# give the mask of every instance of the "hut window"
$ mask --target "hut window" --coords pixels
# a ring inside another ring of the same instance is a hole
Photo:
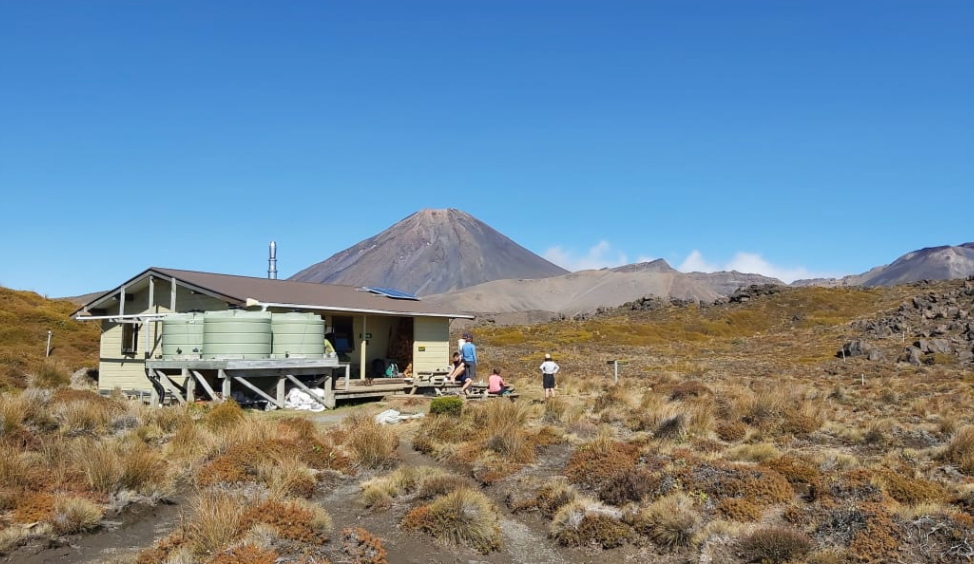
[[[136,354],[138,350],[138,343],[139,325],[136,323],[122,323],[122,343],[121,350],[122,354]]]

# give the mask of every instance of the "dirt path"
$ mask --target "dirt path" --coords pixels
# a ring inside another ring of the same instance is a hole
[[[364,479],[360,477],[347,480],[318,500],[332,514],[337,536],[342,528],[351,526],[362,527],[381,539],[387,551],[390,564],[563,564],[586,561],[582,554],[573,554],[568,557],[547,538],[543,522],[539,519],[520,520],[506,509],[503,500],[503,486],[485,492],[493,498],[501,513],[500,524],[503,549],[488,555],[482,555],[468,548],[444,546],[421,534],[402,531],[398,525],[402,518],[412,507],[408,504],[400,504],[383,511],[374,511],[365,507],[358,484]],[[456,472],[461,471],[442,464],[412,449],[411,432],[403,433],[398,452],[404,465],[437,467]],[[470,478],[470,486],[480,487]]]
[[[127,508],[113,520],[109,518],[105,527],[91,534],[66,536],[66,543],[56,546],[44,545],[28,545],[13,551],[4,557],[0,561],[21,564],[82,564],[132,552],[151,545],[156,538],[169,532],[178,520],[181,506],[179,503],[160,503],[154,506],[134,505]]]

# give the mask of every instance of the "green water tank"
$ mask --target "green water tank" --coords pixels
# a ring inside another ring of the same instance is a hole
[[[271,312],[254,312],[239,310],[207,312],[204,316],[203,359],[254,359],[269,358],[271,351],[272,338],[271,327]]]
[[[162,319],[162,358],[167,359],[191,357],[199,358],[203,347],[204,318],[202,313],[182,313],[168,315]]]
[[[321,358],[324,354],[324,322],[320,316],[310,313],[289,312],[289,313],[273,313],[271,328],[273,336],[272,357],[277,358]]]

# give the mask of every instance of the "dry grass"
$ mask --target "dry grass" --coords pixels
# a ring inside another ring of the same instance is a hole
[[[469,488],[461,488],[438,498],[428,505],[418,507],[405,516],[402,522],[404,528],[421,530],[439,540],[448,544],[469,546],[485,555],[500,548],[501,540],[498,511],[484,494]]]
[[[694,540],[694,535],[700,523],[700,515],[693,507],[693,501],[686,494],[674,494],[658,500],[631,517],[631,524],[636,531],[664,550],[675,550],[679,548],[690,546]]]
[[[393,429],[376,422],[371,414],[359,412],[348,416],[343,423],[343,427],[347,432],[347,437],[343,445],[348,449],[356,463],[361,467],[371,469],[391,466],[396,461],[396,452],[399,442],[398,437]]]
[[[224,491],[212,490],[205,490],[200,492],[193,506],[193,515],[185,526],[190,548],[193,554],[199,556],[211,556],[218,553],[237,539],[243,532],[242,523],[246,505],[240,497]]]
[[[90,530],[97,527],[104,515],[104,511],[102,507],[83,497],[63,497],[56,500],[54,504],[54,513],[52,519],[53,529],[59,534],[70,534]]]

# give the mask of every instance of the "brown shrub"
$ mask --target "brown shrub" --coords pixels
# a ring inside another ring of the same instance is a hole
[[[209,561],[208,564],[275,564],[280,555],[272,549],[261,548],[251,544],[245,544],[237,546],[219,554]]]
[[[604,502],[612,505],[621,506],[630,502],[639,502],[655,496],[659,489],[661,481],[659,476],[641,468],[634,468],[620,471],[610,476],[599,490],[599,498]]]
[[[715,431],[718,437],[725,442],[735,442],[741,440],[746,436],[747,431],[747,427],[742,421],[726,421],[717,424]]]
[[[751,522],[758,521],[761,517],[762,513],[761,509],[746,499],[736,498],[725,498],[718,503],[717,509],[728,518],[736,521],[747,522]]]
[[[811,464],[794,456],[786,455],[766,463],[767,467],[783,476],[790,484],[800,484],[819,485],[821,474],[817,468]]]
[[[811,540],[805,534],[792,529],[777,527],[772,527],[758,530],[741,540],[741,547],[749,562],[759,562],[771,564],[778,564],[802,558],[811,550],[812,546]]]
[[[866,526],[854,534],[849,545],[849,553],[856,561],[872,563],[890,562],[896,557],[900,543],[900,532],[899,528],[885,509],[880,504],[863,504],[863,511],[866,522]]]
[[[441,475],[434,475],[423,480],[418,492],[417,497],[421,499],[430,499],[450,492],[468,485],[466,480],[462,477],[456,474],[445,474]]]
[[[887,471],[881,472],[879,476],[885,487],[886,494],[901,503],[913,505],[925,502],[940,502],[946,500],[948,494],[944,487],[936,483],[927,480],[910,477],[896,472]]]
[[[718,461],[713,463],[700,463],[687,468],[678,470],[677,474],[688,491],[701,491],[718,500],[728,497],[745,498],[759,507],[790,500],[794,495],[792,488],[786,479],[780,474],[772,470],[732,464]]]
[[[712,394],[711,389],[699,381],[689,380],[672,386],[668,391],[670,400],[681,400],[693,397],[701,397]],[[660,391],[665,393],[665,389]]]
[[[617,518],[604,513],[592,512],[585,512],[575,526],[567,526],[568,522],[562,524],[555,534],[555,538],[561,545],[573,547],[588,546],[598,546],[604,549],[616,548],[629,540],[633,535],[632,529]]]
[[[228,398],[217,404],[205,414],[202,419],[202,423],[209,428],[215,431],[219,431],[233,428],[242,423],[247,418],[241,407],[233,400]]]
[[[273,527],[279,537],[303,543],[322,544],[328,541],[327,531],[331,528],[331,520],[323,509],[316,511],[312,507],[292,501],[288,502],[273,500],[268,500],[247,510],[242,516],[240,522],[241,529],[246,530],[256,524],[261,523]]]
[[[346,528],[342,530],[342,551],[351,558],[353,563],[358,564],[388,564],[387,558],[387,553],[379,539],[371,534],[364,528]]]
[[[136,564],[158,564],[163,562],[167,562],[169,555],[187,545],[189,540],[184,531],[178,528],[176,531],[160,540],[152,547],[140,551],[137,556]]]
[[[13,512],[13,521],[20,523],[30,523],[50,521],[54,515],[55,503],[55,499],[51,494],[44,492],[33,492],[25,495],[17,502]]]
[[[571,482],[589,488],[598,488],[611,476],[617,472],[634,469],[639,456],[639,447],[632,444],[613,441],[596,440],[579,447],[572,454],[566,466],[565,474]]]

